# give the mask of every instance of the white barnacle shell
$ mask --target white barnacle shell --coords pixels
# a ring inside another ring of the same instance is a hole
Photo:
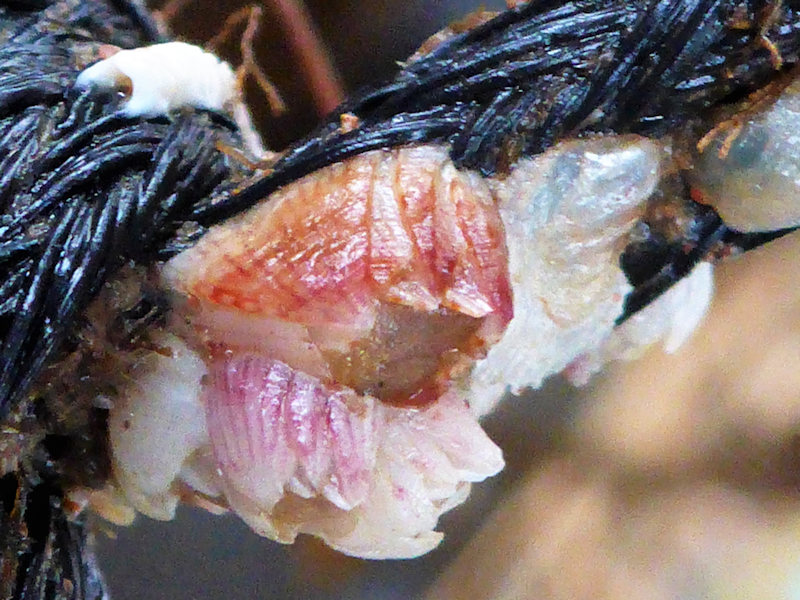
[[[109,435],[114,473],[123,495],[136,510],[156,519],[168,520],[174,517],[179,498],[173,483],[179,476],[192,481],[194,488],[213,496],[216,491],[211,484],[200,485],[195,464],[202,455],[202,447],[208,444],[204,409],[199,400],[201,385],[206,369],[199,355],[194,352],[177,336],[164,332],[154,332],[153,338],[163,350],[143,352],[131,366],[109,415]]]
[[[747,110],[711,131],[715,136],[712,142],[696,159],[694,167],[689,173],[691,184],[702,193],[702,202],[710,204],[720,215],[729,227],[745,232],[776,230],[800,225],[800,147],[800,77],[798,77],[767,107],[755,112]]]
[[[152,116],[163,115],[185,106],[221,111],[230,109],[236,98],[236,79],[230,66],[212,54],[197,46],[181,42],[171,42],[128,50],[121,50],[112,56],[89,67],[79,74],[75,84],[82,88],[121,89],[130,90],[130,96],[122,110],[128,116]]]
[[[510,277],[514,298],[514,316],[501,339],[474,368],[469,383],[470,404],[477,414],[487,413],[508,386],[515,394],[528,387],[537,388],[547,376],[563,371],[574,359],[607,342],[623,309],[624,296],[632,289],[619,266],[619,254],[633,225],[640,217],[659,180],[664,149],[657,141],[635,136],[610,136],[565,142],[536,157],[520,160],[508,177],[492,183],[506,231]]]
[[[699,325],[710,307],[714,289],[714,266],[710,263],[704,262],[697,265],[690,274],[679,281],[663,294],[612,331],[602,344],[585,352],[574,359],[564,373],[573,384],[583,385],[608,362],[619,360],[633,360],[642,355],[647,348],[660,343],[666,353],[675,353],[688,340]]]

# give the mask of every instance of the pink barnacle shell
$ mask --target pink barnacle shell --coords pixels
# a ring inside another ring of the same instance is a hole
[[[235,493],[228,495],[234,505],[238,496],[268,513],[288,491],[304,498],[323,497],[342,510],[348,510],[361,503],[367,494],[375,458],[374,423],[374,402],[372,398],[359,396],[354,391],[326,386],[316,378],[292,369],[279,361],[256,355],[219,356],[211,366],[210,380],[204,393],[209,433],[219,469],[227,487]]]
[[[206,305],[235,309],[244,313],[296,322],[348,322],[354,313],[377,301],[399,304],[424,312],[445,308],[477,319],[496,315],[504,325],[512,314],[504,231],[498,209],[484,181],[455,169],[443,148],[425,146],[391,151],[372,151],[316,172],[278,191],[265,203],[229,223],[211,230],[195,247],[172,260],[166,271],[171,287]]]

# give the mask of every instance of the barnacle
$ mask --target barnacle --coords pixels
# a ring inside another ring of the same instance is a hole
[[[7,42],[0,56],[0,139],[9,152],[2,162],[0,262],[9,274],[0,287],[3,345],[0,373],[0,411],[9,432],[0,439],[7,531],[22,531],[22,519],[38,519],[32,493],[45,494],[52,508],[51,527],[9,539],[6,564],[21,575],[7,586],[9,595],[25,597],[65,577],[44,549],[59,531],[65,556],[78,552],[82,590],[97,584],[82,550],[81,520],[64,516],[69,502],[121,500],[158,519],[171,517],[179,497],[210,506],[235,509],[256,531],[285,542],[306,531],[349,553],[371,557],[414,556],[437,544],[437,517],[465,498],[469,485],[501,467],[499,452],[475,420],[490,409],[508,385],[520,390],[564,369],[579,380],[610,359],[662,338],[673,348],[710,299],[710,271],[700,261],[755,246],[796,226],[796,207],[771,195],[780,218],[738,220],[735,208],[749,201],[707,191],[715,166],[691,149],[716,122],[708,108],[764,85],[775,76],[776,52],[787,67],[797,62],[796,6],[784,1],[759,22],[764,3],[694,2],[530,2],[442,36],[408,62],[394,79],[343,104],[318,130],[286,150],[265,175],[223,150],[243,145],[235,126],[219,113],[231,100],[230,72],[213,57],[182,45],[127,49],[96,64],[109,44],[126,49],[161,40],[134,4],[122,12],[98,0],[81,7],[69,2],[0,9]],[[219,76],[209,100],[190,77],[179,91],[159,88],[142,103],[140,78],[117,66],[166,51],[207,63]],[[98,93],[97,83],[116,82],[120,71],[131,80],[130,98]],[[79,25],[84,37],[72,46],[57,33]]]
[[[699,200],[714,207],[728,227],[745,232],[776,230],[800,226],[800,215],[795,204],[786,200],[797,195],[800,182],[800,173],[796,158],[800,141],[796,131],[797,116],[800,111],[800,81],[793,72],[788,82],[767,100],[768,106],[755,111],[744,109],[739,129],[729,142],[717,136],[695,159],[689,178]],[[722,153],[722,145],[727,145],[726,151]]]

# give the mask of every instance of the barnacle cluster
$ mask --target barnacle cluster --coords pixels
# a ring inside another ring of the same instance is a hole
[[[523,3],[504,13],[479,17],[436,38],[391,81],[348,102],[312,135],[289,148],[261,174],[230,150],[242,145],[233,117],[239,99],[229,67],[198,48],[176,43],[133,48],[159,39],[136,9],[105,23],[110,8],[99,0],[82,9],[72,2],[1,10],[7,44],[0,54],[0,147],[8,150],[1,175],[0,263],[9,273],[0,286],[0,395],[3,520],[17,535],[6,544],[24,587],[56,576],[43,556],[51,530],[29,543],[23,530],[42,503],[31,499],[42,489],[53,527],[82,551],[81,512],[87,504],[113,521],[129,521],[135,509],[156,518],[171,518],[179,500],[238,513],[255,531],[285,543],[306,532],[349,554],[374,558],[417,556],[439,543],[438,517],[465,499],[471,485],[502,468],[502,454],[477,423],[510,387],[515,393],[561,371],[582,382],[605,363],[661,340],[672,350],[688,336],[711,300],[711,268],[704,261],[747,249],[798,226],[795,83],[790,81],[739,104],[732,102],[772,80],[779,64],[788,72],[800,49],[794,3],[784,2],[762,23],[760,3],[610,2]],[[64,50],[57,31],[81,26],[81,42]],[[144,31],[133,39],[114,34],[117,27]],[[89,568],[78,580],[92,584]]]
[[[499,453],[473,420],[491,409],[510,385],[513,392],[540,385],[545,377],[564,370],[575,381],[584,381],[608,360],[636,355],[641,348],[660,340],[672,351],[687,338],[710,304],[712,287],[710,265],[690,269],[685,280],[618,327],[633,287],[618,258],[649,219],[651,238],[671,227],[673,237],[689,236],[695,220],[678,218],[693,201],[673,180],[688,167],[680,160],[698,151],[680,136],[655,139],[634,135],[605,135],[560,143],[540,155],[515,162],[508,173],[489,177],[456,170],[443,146],[366,152],[310,174],[270,195],[265,202],[218,226],[162,267],[159,283],[172,306],[165,332],[155,333],[155,349],[135,364],[111,411],[111,442],[118,497],[155,518],[170,518],[180,497],[235,510],[259,533],[289,543],[301,532],[313,533],[344,552],[376,558],[413,556],[429,550],[441,537],[432,531],[440,514],[462,500],[468,483],[495,473],[502,464]],[[793,211],[781,194],[760,196],[761,209]],[[779,99],[759,105],[758,117],[783,109],[790,85]],[[704,178],[705,162],[690,162],[690,182]]]

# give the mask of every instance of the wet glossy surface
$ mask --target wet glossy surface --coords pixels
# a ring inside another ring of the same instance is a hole
[[[753,107],[754,114],[744,112],[723,123],[707,148],[699,155],[690,174],[690,180],[697,189],[699,200],[714,207],[729,227],[745,232],[775,230],[800,225],[800,114],[800,81],[796,80],[783,90],[774,104],[770,101]]]

